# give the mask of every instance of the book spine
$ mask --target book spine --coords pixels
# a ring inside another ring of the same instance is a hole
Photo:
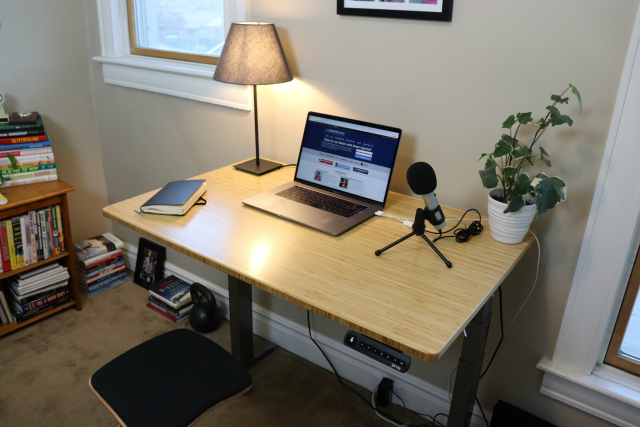
[[[53,155],[52,149],[50,148],[28,149],[24,150],[8,151],[4,151],[0,152],[0,158],[8,159],[8,156],[11,155],[17,158],[22,157],[27,157],[37,155]]]
[[[81,288],[91,294],[92,293],[112,287],[124,282],[127,280],[127,272],[123,272],[119,274],[101,282],[90,286],[81,283],[79,284]]]
[[[38,212],[34,211],[34,225],[36,237],[36,243],[38,259],[40,261],[44,259],[42,251],[41,232],[39,222],[39,216]]]
[[[162,308],[178,317],[182,316],[190,311],[194,303],[190,303],[179,308],[180,309],[171,307],[162,301],[157,299],[150,295],[149,301],[159,307]]]
[[[53,175],[57,175],[57,169],[53,168],[55,169],[41,170],[33,171],[29,172],[25,172],[12,174],[7,174],[0,170],[0,172],[4,178],[10,178],[8,179],[18,180],[28,178],[33,178],[37,177]]]
[[[25,137],[39,135],[45,135],[44,128],[40,129],[33,129],[6,131],[0,131],[0,139],[10,138]]]
[[[11,267],[9,251],[6,226],[5,228],[4,223],[2,223],[0,227],[0,254],[1,260],[3,267],[3,271],[7,272],[11,270]]]
[[[56,307],[64,304],[72,300],[71,295],[66,297],[55,301],[53,303],[36,309],[28,313],[24,314],[16,313],[14,318],[18,324],[37,316]]]
[[[23,239],[23,253],[24,265],[27,266],[31,264],[30,243],[30,234],[27,226],[26,215],[22,215],[24,216],[19,217],[21,234]]]
[[[19,124],[13,123],[7,123],[0,125],[0,131],[16,131],[23,130],[40,129],[44,129],[44,125],[39,115],[35,123],[23,123]]]
[[[124,259],[122,253],[118,251],[118,253],[110,255],[108,257],[90,264],[85,267],[78,263],[78,268],[83,274],[87,274],[92,272],[105,266],[111,263],[117,262]]]
[[[98,275],[93,277],[89,279],[83,276],[78,277],[79,282],[86,285],[90,288],[97,285],[102,283],[110,279],[123,273],[125,269],[123,264],[114,269],[107,270]]]
[[[53,175],[40,176],[32,178],[26,178],[14,180],[6,181],[3,183],[1,187],[10,187],[35,183],[52,181],[57,180],[57,174]]]
[[[147,306],[149,308],[160,314],[174,322],[177,322],[177,319],[173,316],[152,305],[151,303],[148,303]]]
[[[0,305],[2,306],[3,310],[6,315],[8,319],[8,323],[15,323],[15,319],[12,314],[10,310],[9,305],[4,292],[1,288],[0,290]]]
[[[11,221],[7,220],[4,224],[5,224],[5,228],[7,236],[8,245],[10,258],[10,262],[11,270],[15,270],[17,263],[13,233],[13,226]]]
[[[48,295],[42,297],[36,300],[20,306],[19,310],[25,314],[35,309],[43,307],[67,296],[70,295],[70,287],[66,287],[58,290]]]
[[[51,256],[49,252],[48,238],[44,211],[40,210],[42,211],[38,211],[41,235],[42,240],[43,256],[44,259],[48,259]]]
[[[54,205],[49,208],[51,218],[53,234],[55,254],[61,254],[59,241],[58,222],[56,210]]]
[[[106,265],[98,269],[96,269],[89,273],[84,273],[80,272],[88,279],[86,280],[90,280],[97,276],[106,271],[112,270],[123,266],[125,265],[123,259],[120,259]]]
[[[50,255],[53,256],[55,255],[55,243],[53,231],[53,224],[50,209],[45,209],[45,215],[47,223],[47,230],[49,242],[50,251]]]
[[[59,244],[61,251],[65,251],[64,235],[63,226],[63,222],[61,214],[61,210],[60,205],[55,205],[56,215],[58,222],[58,223]]]
[[[44,164],[32,166],[28,166],[12,168],[8,169],[0,169],[0,172],[3,176],[20,174],[25,173],[43,171],[52,169],[56,169],[56,163],[50,164]]]
[[[21,227],[21,223],[20,218],[14,218],[10,221],[12,221],[13,229],[13,237],[15,249],[16,259],[16,268],[20,268],[24,267],[24,252],[23,239]]]
[[[35,212],[31,210],[28,214],[29,220],[29,225],[31,233],[31,237],[32,257],[35,263],[36,262],[40,261],[38,251],[35,218]]]
[[[41,135],[21,137],[0,138],[0,145],[4,146],[19,145],[40,143],[44,142],[49,144],[45,146],[51,146],[51,143],[46,134]],[[0,148],[0,150],[4,150],[4,148]],[[15,148],[21,148],[20,146]],[[36,146],[31,148],[37,148]]]

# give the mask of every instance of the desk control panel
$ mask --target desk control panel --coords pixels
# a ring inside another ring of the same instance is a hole
[[[349,347],[402,373],[406,373],[410,366],[411,358],[400,351],[396,349],[371,338],[351,330],[346,333],[344,340],[344,344]]]

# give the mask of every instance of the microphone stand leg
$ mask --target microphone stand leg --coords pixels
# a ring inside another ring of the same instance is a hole
[[[375,251],[375,255],[378,256],[383,252],[396,245],[411,237],[416,233],[412,232],[407,235],[401,238],[387,246],[381,249]]]
[[[445,258],[444,256],[437,248],[424,234],[420,234],[419,236],[423,238],[431,247],[443,261],[448,268],[452,268],[452,263]]]

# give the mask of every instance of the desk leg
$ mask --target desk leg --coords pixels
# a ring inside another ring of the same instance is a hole
[[[230,317],[230,326],[232,350],[232,355],[246,367],[249,367],[260,361],[274,350],[276,345],[266,340],[259,341],[254,348],[254,342],[252,316],[252,286],[245,282],[229,275],[228,278]]]
[[[491,297],[466,328],[467,335],[464,339],[461,355],[458,365],[456,378],[447,425],[449,427],[466,427],[470,426],[480,377],[483,365],[487,336],[491,315],[493,297]]]

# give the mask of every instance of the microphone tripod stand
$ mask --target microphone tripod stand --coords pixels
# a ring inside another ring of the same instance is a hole
[[[417,208],[415,219],[412,227],[413,231],[407,235],[403,237],[383,248],[375,251],[375,255],[379,257],[383,252],[415,235],[423,238],[443,261],[448,268],[452,268],[452,263],[445,258],[444,256],[428,238],[424,234],[426,229],[425,220],[432,213],[426,209]]]

